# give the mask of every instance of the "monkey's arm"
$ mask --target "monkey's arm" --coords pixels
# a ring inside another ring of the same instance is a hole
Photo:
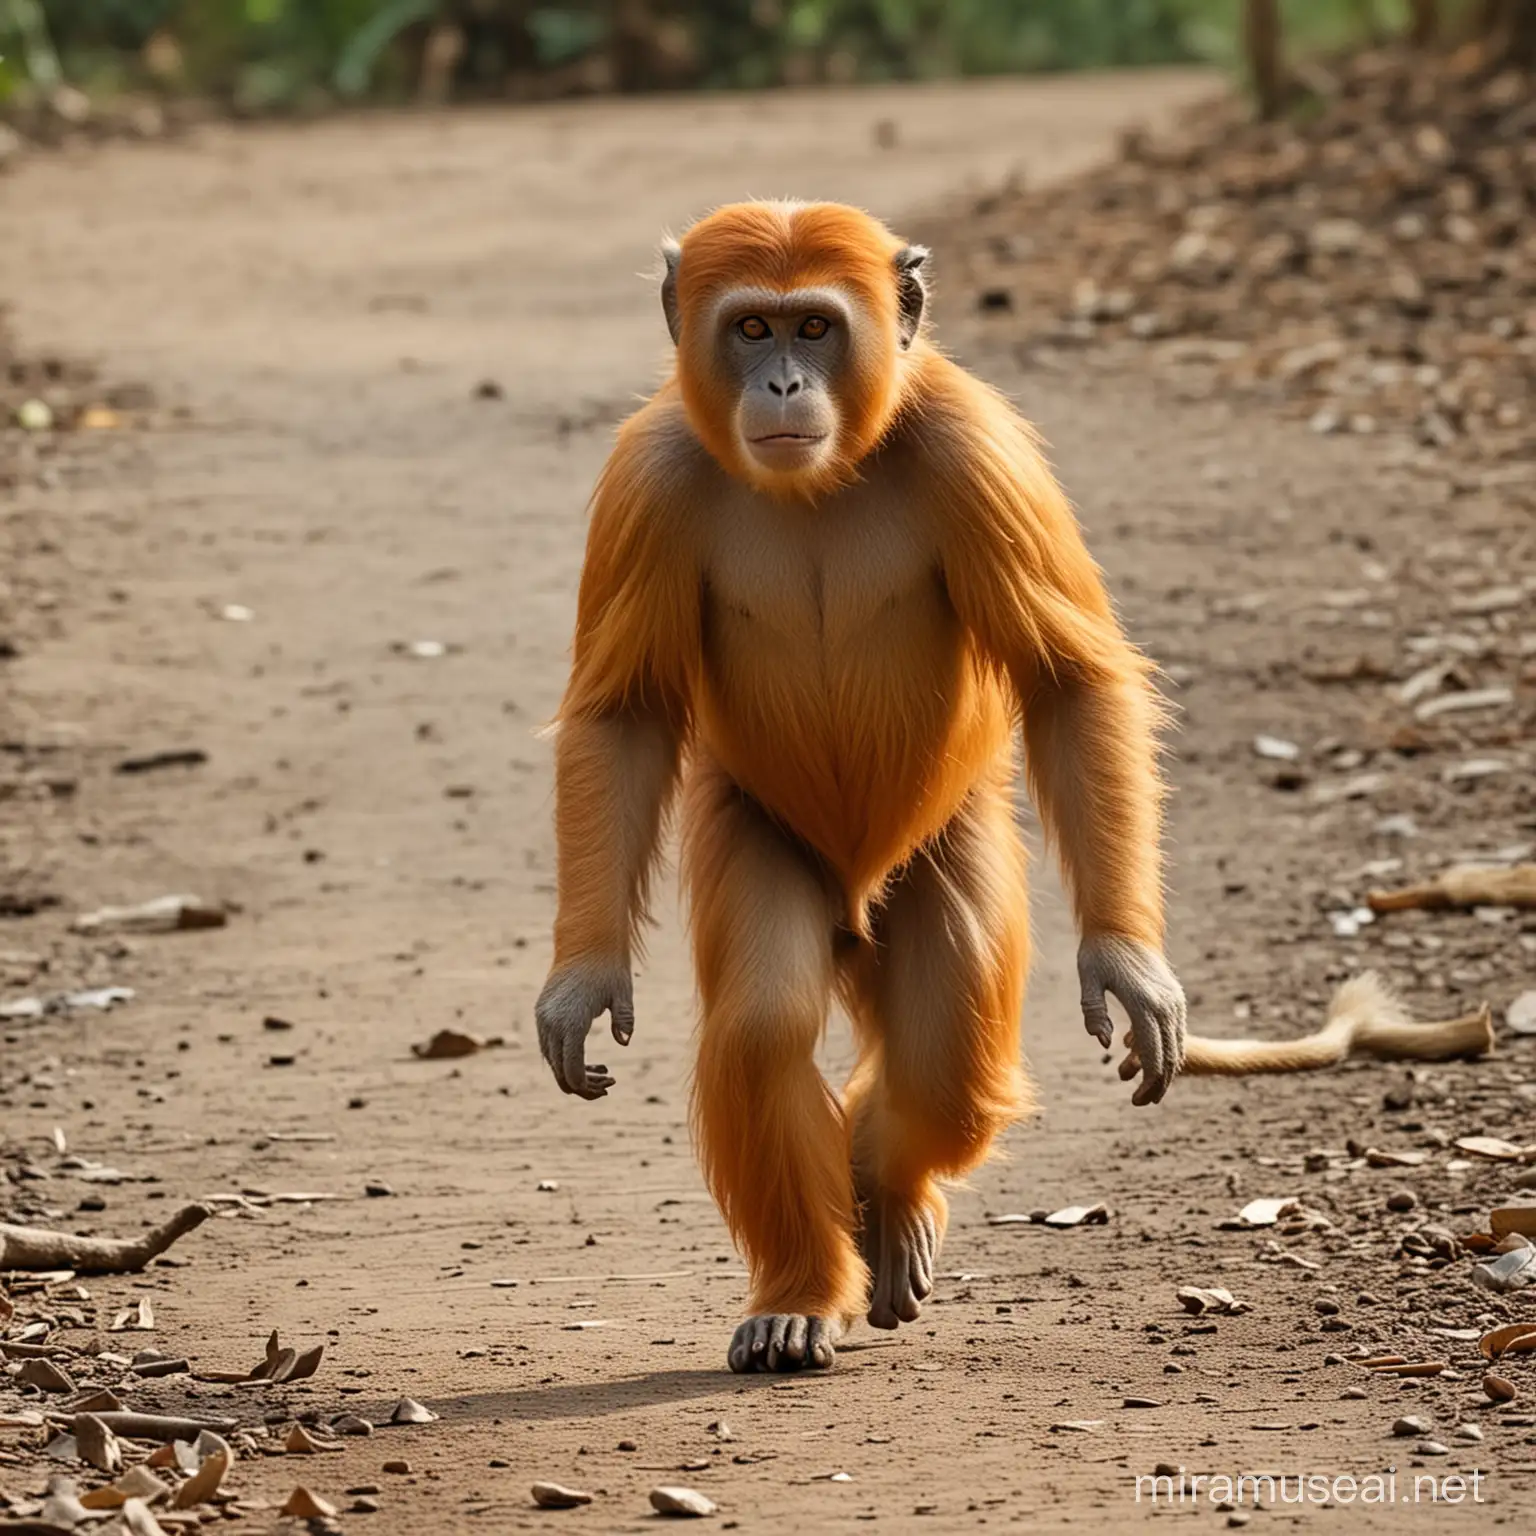
[[[648,887],[689,724],[689,658],[698,650],[697,581],[687,546],[645,472],[643,418],[626,428],[597,488],[580,586],[572,674],[557,718],[556,779],[557,904],[553,967],[535,1008],[541,1048],[562,1090],[588,1098],[602,1097],[615,1081],[604,1066],[585,1062],[585,1042],[594,1018],[607,1010],[616,1042],[627,1045],[633,1030],[631,962],[646,915]]]
[[[1144,1078],[1133,1099],[1138,1105],[1160,1100],[1181,1065],[1186,1007],[1181,987],[1162,954],[1164,932],[1161,850],[1163,784],[1158,766],[1157,730],[1164,710],[1151,681],[1151,665],[1124,637],[1074,517],[1030,431],[1005,402],[978,386],[971,408],[981,423],[971,439],[966,471],[949,492],[945,572],[952,598],[985,655],[1009,677],[1020,702],[1031,790],[1043,822],[1057,847],[1082,937],[1079,966],[1085,1025],[1106,1048],[1113,1040],[1105,993],[1116,995],[1131,1017]]]

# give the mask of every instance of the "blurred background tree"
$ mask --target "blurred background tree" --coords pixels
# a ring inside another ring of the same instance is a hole
[[[216,98],[243,112],[302,108],[337,100],[524,98],[597,91],[744,87],[1206,61],[1246,63],[1265,109],[1278,110],[1286,93],[1285,51],[1314,53],[1399,35],[1423,44],[1480,30],[1508,58],[1536,63],[1536,0],[0,0],[0,93],[53,90],[65,79],[95,95],[143,89]]]

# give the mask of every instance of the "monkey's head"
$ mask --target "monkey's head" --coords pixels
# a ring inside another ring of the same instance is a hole
[[[677,377],[689,419],[705,446],[728,472],[763,490],[811,496],[845,482],[879,441],[900,403],[910,350],[921,325],[926,297],[921,270],[927,251],[905,244],[871,216],[843,205],[753,202],[723,207],[693,226],[681,241],[664,244],[663,308],[677,351]]]

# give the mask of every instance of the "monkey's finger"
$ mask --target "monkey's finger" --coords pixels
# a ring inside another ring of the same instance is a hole
[[[1113,1027],[1107,1007],[1107,1002],[1104,990],[1098,983],[1085,980],[1081,1000],[1081,1006],[1086,1029],[1104,1049],[1109,1049],[1113,1043]]]
[[[799,1362],[804,1362],[807,1356],[809,1327],[809,1319],[803,1315],[792,1315],[789,1320],[789,1324],[785,1338],[784,1351],[788,1357]]]
[[[632,996],[615,996],[610,1006],[611,1031],[614,1039],[620,1046],[627,1046],[630,1042],[634,1029],[634,1012]]]
[[[1158,1102],[1166,1088],[1163,1042],[1154,1012],[1142,998],[1133,995],[1130,1000],[1123,999],[1131,1016],[1136,1042],[1136,1048],[1142,1064],[1142,1083],[1133,1095],[1133,1104],[1139,1106]]]
[[[765,1363],[769,1371],[777,1371],[787,1354],[788,1333],[792,1320],[792,1315],[780,1314],[772,1317],[765,1357]]]
[[[569,1092],[585,1096],[586,1084],[585,1043],[589,1026],[568,1029],[562,1042],[563,1084]]]

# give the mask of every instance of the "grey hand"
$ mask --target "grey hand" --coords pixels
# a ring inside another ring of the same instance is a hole
[[[1120,1068],[1120,1077],[1129,1080],[1139,1071],[1143,1079],[1132,1098],[1140,1106],[1161,1100],[1183,1063],[1187,1003],[1181,986],[1165,958],[1154,948],[1124,937],[1104,935],[1083,940],[1077,957],[1085,1028],[1107,1049],[1113,1044],[1113,1030],[1107,1008],[1106,993],[1114,995],[1127,1010],[1132,1025],[1125,1041],[1131,1050]]]
[[[585,1063],[585,1044],[594,1020],[606,1010],[610,1015],[613,1038],[619,1045],[628,1045],[634,1029],[632,982],[626,963],[583,960],[552,971],[536,1003],[536,1023],[541,1051],[562,1090],[590,1100],[603,1097],[615,1081],[604,1065]]]

